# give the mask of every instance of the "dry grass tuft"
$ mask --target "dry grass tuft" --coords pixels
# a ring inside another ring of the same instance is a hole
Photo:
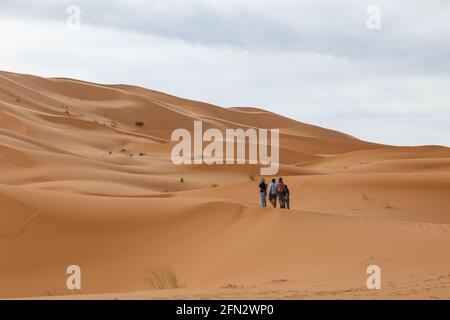
[[[164,267],[152,268],[147,270],[147,275],[145,280],[149,285],[151,289],[158,290],[166,289],[183,288],[184,286],[173,270],[167,266],[162,266]]]

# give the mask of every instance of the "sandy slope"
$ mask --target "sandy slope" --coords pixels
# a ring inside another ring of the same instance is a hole
[[[284,298],[297,299],[320,298],[450,298],[450,149],[438,146],[414,147],[394,147],[368,143],[338,132],[301,123],[255,108],[224,108],[179,98],[146,89],[123,85],[108,86],[67,79],[48,79],[0,71],[0,298],[52,296],[72,294],[65,289],[66,267],[73,263],[81,266],[83,287],[78,298]],[[259,209],[257,187],[259,166],[174,166],[170,160],[170,133],[177,128],[192,128],[193,120],[202,120],[205,128],[281,128],[281,175],[285,176],[292,193],[292,210],[286,215],[275,209]],[[149,290],[149,268],[169,266],[187,288],[170,290]],[[376,264],[382,268],[383,290],[374,292],[365,288],[367,265]]]

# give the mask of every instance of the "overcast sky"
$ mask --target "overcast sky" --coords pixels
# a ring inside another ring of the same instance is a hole
[[[345,0],[341,1],[257,0],[155,0],[100,1],[76,0],[71,1],[41,0],[0,0],[0,69],[43,76],[69,77],[103,83],[124,83],[137,85],[187,98],[205,101],[223,106],[252,106],[264,108],[302,121],[342,131],[370,141],[400,145],[439,144],[450,146],[450,1],[446,0]],[[381,29],[368,29],[367,20],[375,17],[373,11],[367,12],[369,5],[377,5],[381,12]],[[69,5],[76,5],[80,10],[81,29],[76,28],[77,15]]]

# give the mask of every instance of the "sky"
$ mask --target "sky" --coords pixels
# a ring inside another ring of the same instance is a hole
[[[190,99],[203,101],[226,107],[242,106],[263,108],[301,121],[341,131],[368,141],[397,145],[437,144],[450,146],[450,1],[446,0],[344,0],[340,1],[260,0],[96,0],[0,0],[0,69],[49,77],[67,77],[108,84],[122,83],[136,85]]]

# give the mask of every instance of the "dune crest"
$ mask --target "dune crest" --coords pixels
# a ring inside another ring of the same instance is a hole
[[[0,299],[68,295],[65,287],[66,267],[72,264],[80,265],[83,276],[82,297],[95,298],[294,298],[450,298],[450,197],[450,148],[439,146],[398,147],[366,142],[340,132],[302,123],[255,107],[225,108],[128,85],[104,85],[63,78],[51,79],[0,71],[0,295]],[[260,209],[258,189],[260,167],[252,165],[175,165],[170,158],[172,148],[171,133],[178,128],[193,128],[194,121],[202,121],[204,129],[280,129],[280,175],[286,179],[292,194],[291,211],[282,213],[279,209]],[[149,269],[169,265],[187,288],[166,291],[150,290],[147,279]],[[381,265],[385,290],[375,292],[365,289],[366,267],[370,264]]]

